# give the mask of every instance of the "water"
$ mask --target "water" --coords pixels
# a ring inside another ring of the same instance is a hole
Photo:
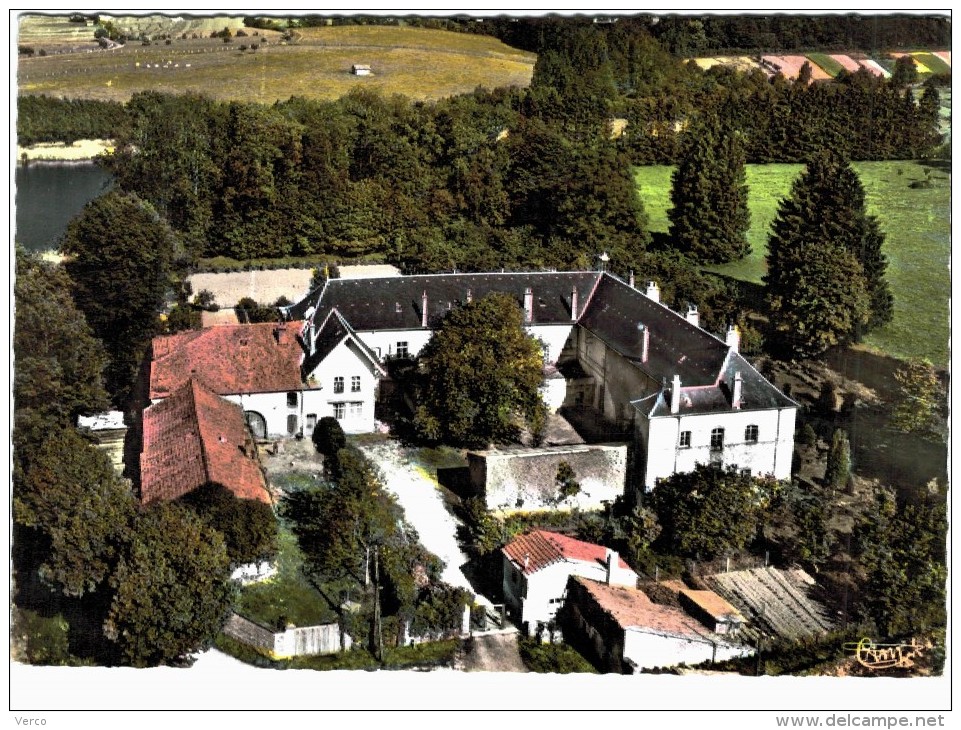
[[[83,209],[84,205],[110,189],[112,181],[112,176],[92,162],[78,163],[56,163],[32,162],[27,165],[17,165],[15,173],[16,195],[16,220],[15,241],[23,245],[27,250],[39,252],[56,249],[69,221]]]

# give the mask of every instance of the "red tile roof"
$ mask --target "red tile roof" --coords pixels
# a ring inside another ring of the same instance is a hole
[[[696,590],[684,587],[678,592],[716,619],[726,619],[744,622],[744,618],[736,608],[712,590]]]
[[[219,394],[282,392],[302,389],[301,367],[304,351],[297,338],[302,329],[303,322],[289,322],[281,329],[274,323],[214,327],[155,338],[152,344],[152,358],[150,380],[150,398],[154,399],[167,397],[192,378],[197,379],[213,392]]]
[[[143,450],[141,454],[141,499],[144,504],[156,501],[177,499],[209,482],[222,484],[239,498],[271,502],[264,476],[256,457],[255,446],[247,428],[241,407],[212,393],[195,380],[191,380],[169,397],[145,410],[143,416]]]
[[[524,574],[530,575],[554,563],[566,560],[596,563],[602,566],[606,565],[607,547],[585,542],[556,533],[540,530],[535,530],[515,538],[502,548],[502,552],[523,570]],[[623,560],[619,558],[619,566],[624,569],[631,569]]]
[[[703,639],[706,633],[697,629],[696,622],[679,609],[669,606],[653,603],[641,590],[607,584],[580,577],[572,577],[582,585],[598,607],[613,617],[619,626],[624,629],[635,627],[645,628],[669,634],[692,637]]]

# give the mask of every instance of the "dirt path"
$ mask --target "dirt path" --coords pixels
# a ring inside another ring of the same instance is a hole
[[[483,636],[476,636],[471,639],[470,647],[465,657],[464,666],[464,671],[471,672],[483,671],[504,672],[527,672],[519,653],[516,633],[509,634],[495,634]]]
[[[376,444],[365,445],[360,448],[383,474],[385,488],[396,496],[405,513],[406,519],[417,530],[421,543],[445,562],[446,566],[441,577],[447,583],[476,592],[460,568],[469,560],[462,551],[456,539],[457,521],[446,508],[436,477],[436,470],[421,467],[411,461],[408,452],[394,440]]]

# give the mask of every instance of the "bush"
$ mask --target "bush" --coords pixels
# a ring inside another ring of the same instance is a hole
[[[566,644],[545,644],[534,638],[525,638],[519,640],[520,657],[530,672],[566,674],[571,673],[598,673],[594,666],[572,647]]]
[[[339,421],[335,418],[328,416],[320,419],[313,431],[312,439],[317,450],[327,458],[334,458],[337,452],[346,446],[346,437]]]
[[[805,423],[801,431],[799,438],[799,444],[806,446],[814,446],[817,442],[817,435],[814,429],[810,423]]]

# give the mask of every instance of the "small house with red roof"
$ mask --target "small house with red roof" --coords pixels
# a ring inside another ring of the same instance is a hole
[[[603,671],[631,674],[644,669],[666,668],[682,664],[693,665],[752,655],[751,647],[710,631],[682,610],[673,606],[654,603],[644,592],[634,587],[621,586],[574,575],[569,579],[565,605],[559,618],[567,641],[580,650]]]
[[[140,459],[140,497],[143,504],[177,499],[209,483],[221,484],[239,498],[270,503],[271,499],[265,478],[257,457],[256,446],[250,435],[240,406],[216,395],[197,380],[192,379],[177,388],[170,396],[147,408],[142,415],[143,444]]]
[[[615,552],[603,546],[578,540],[558,533],[541,530],[535,530],[518,536],[502,548],[503,562],[503,590],[506,606],[513,620],[530,634],[552,623],[563,602],[568,579],[572,575],[590,578],[612,585],[636,587],[638,576]]]

